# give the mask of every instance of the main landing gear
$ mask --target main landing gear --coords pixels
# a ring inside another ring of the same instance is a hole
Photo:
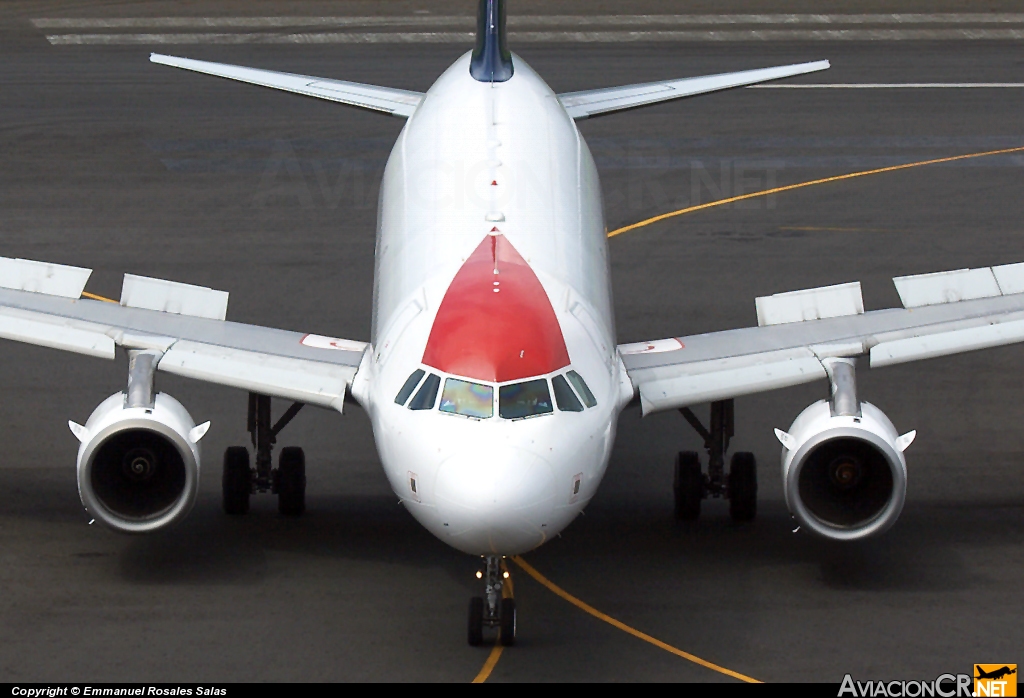
[[[495,555],[485,556],[486,565],[485,570],[477,572],[477,578],[485,580],[485,597],[472,597],[469,605],[468,628],[468,641],[471,646],[478,646],[482,644],[485,627],[498,629],[498,642],[505,646],[514,646],[516,634],[516,612],[514,599],[503,595],[504,582],[509,579],[509,574],[500,557]]]
[[[734,404],[732,399],[710,403],[710,429],[705,428],[697,416],[688,408],[681,408],[680,413],[703,439],[708,455],[708,472],[703,474],[699,455],[695,452],[679,452],[675,466],[674,492],[675,500],[675,516],[677,520],[692,521],[699,518],[702,500],[709,497],[729,499],[731,518],[736,521],[752,521],[756,516],[757,494],[756,459],[750,452],[737,452],[732,456],[728,477],[724,471],[725,456],[734,431]]]
[[[256,456],[256,467],[251,469],[248,449],[243,446],[230,447],[225,451],[222,486],[224,511],[232,516],[248,513],[251,494],[270,492],[278,496],[279,513],[296,517],[305,511],[305,458],[302,448],[288,447],[281,450],[277,469],[273,469],[272,449],[277,436],[302,408],[302,403],[294,402],[275,424],[271,427],[271,397],[249,393],[248,426]]]

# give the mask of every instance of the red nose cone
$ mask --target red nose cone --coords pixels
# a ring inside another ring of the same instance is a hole
[[[501,382],[526,378],[555,371],[569,364],[568,352],[554,311],[546,293],[534,272],[504,236],[500,234],[486,237],[455,276],[441,303],[426,346],[423,363],[444,372],[484,381]]]

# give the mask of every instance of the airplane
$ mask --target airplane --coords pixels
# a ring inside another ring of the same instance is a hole
[[[0,258],[0,337],[103,358],[128,357],[128,385],[102,402],[84,424],[68,423],[79,442],[76,481],[88,514],[118,532],[150,533],[182,520],[196,500],[206,422],[198,425],[179,401],[154,387],[157,370],[248,391],[248,424],[253,448],[228,447],[222,469],[223,509],[230,515],[246,514],[253,493],[276,493],[281,514],[298,516],[305,508],[305,458],[301,448],[284,448],[273,466],[275,438],[304,404],[337,410],[352,402],[367,411],[384,471],[394,492],[411,515],[442,542],[483,560],[483,594],[469,601],[468,642],[478,646],[495,629],[502,645],[516,638],[515,600],[502,597],[505,557],[533,550],[561,532],[592,499],[606,470],[621,410],[637,403],[644,415],[678,409],[705,440],[707,467],[696,452],[680,452],[675,464],[675,516],[694,521],[705,498],[728,498],[732,518],[746,522],[756,517],[757,467],[753,453],[733,453],[726,471],[735,397],[811,382],[828,382],[829,395],[807,407],[779,437],[786,504],[801,528],[829,539],[850,541],[880,534],[894,524],[905,502],[907,450],[916,432],[900,433],[880,409],[859,398],[856,381],[857,360],[873,368],[1024,341],[1024,263],[895,278],[903,308],[865,311],[858,281],[756,298],[757,326],[622,344],[616,338],[600,182],[593,158],[574,122],[622,110],[824,70],[826,61],[559,94],[507,47],[504,0],[479,0],[476,45],[448,68],[425,93],[151,54],[156,63],[376,111],[406,120],[384,170],[378,213],[371,331],[366,342],[229,322],[224,291],[127,274],[117,304],[83,297],[91,270],[19,259]],[[706,427],[690,408],[710,402],[711,420]],[[272,397],[293,402],[275,423]]]
[[[989,672],[987,672],[979,668],[977,668],[978,674],[975,678],[980,679],[992,679],[997,680],[1009,675],[1016,674],[1016,669],[1010,669],[1009,666],[1004,666],[1000,668]]]

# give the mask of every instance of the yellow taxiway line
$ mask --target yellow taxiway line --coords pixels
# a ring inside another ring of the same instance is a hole
[[[1011,148],[959,155],[908,163],[812,180],[730,197],[661,214],[608,232],[609,238],[674,217],[735,202],[807,187],[817,185],[922,166],[1024,151],[1024,146]]]
[[[117,303],[119,302],[102,296],[83,291],[81,295],[83,298],[111,303]]]
[[[499,660],[505,646],[501,644],[500,631],[498,637],[481,670],[473,680],[472,683],[483,683],[488,679]],[[511,576],[504,580],[502,587],[502,594],[503,598],[514,598],[514,591]],[[504,559],[501,563],[501,568],[503,572],[507,572],[507,567]]]
[[[479,673],[472,681],[472,683],[483,683],[488,679],[500,658],[504,648],[499,642],[496,642],[492,649]]]
[[[512,560],[536,581],[566,601],[594,617],[607,623],[629,634],[675,655],[714,671],[740,680],[749,683],[762,683],[756,679],[718,665],[672,646],[627,625],[603,613],[557,586],[519,556],[513,556]]]

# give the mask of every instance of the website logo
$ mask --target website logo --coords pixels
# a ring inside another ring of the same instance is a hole
[[[1017,664],[974,664],[974,696],[987,698],[993,696],[1004,697],[1017,696]]]

